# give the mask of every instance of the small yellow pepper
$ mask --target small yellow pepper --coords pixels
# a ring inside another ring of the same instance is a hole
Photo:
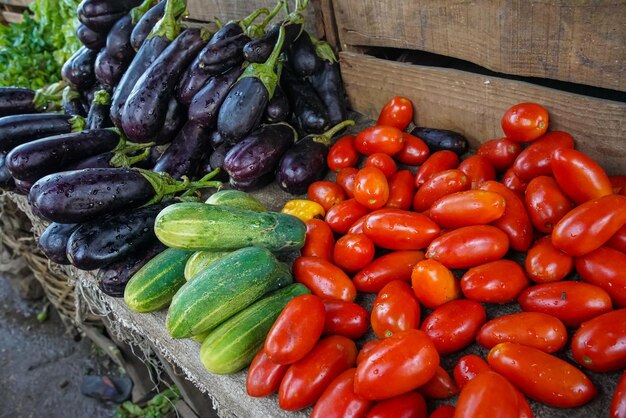
[[[301,199],[287,201],[281,211],[282,213],[294,216],[305,222],[314,218],[324,218],[325,214],[324,208],[316,202]]]

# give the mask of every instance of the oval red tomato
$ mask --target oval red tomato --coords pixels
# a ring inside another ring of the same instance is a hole
[[[323,299],[324,306],[326,311],[323,335],[341,335],[351,339],[355,340],[363,336],[367,331],[369,327],[369,313],[361,306],[355,303],[336,299]]]
[[[516,262],[509,260],[498,260],[471,268],[464,274],[460,282],[462,291],[466,298],[479,302],[494,303],[506,303],[514,301],[525,288],[530,284],[522,267]]]
[[[514,192],[523,197],[525,190],[527,186],[527,182],[520,179],[514,172],[512,168],[509,168],[505,173],[502,178],[501,182],[509,189]]]
[[[521,142],[529,142],[535,140],[544,135],[548,128],[549,118],[547,110],[539,104],[526,102],[515,105],[508,109],[505,113],[501,121],[503,131],[508,138],[514,141]]]
[[[540,176],[532,179],[526,187],[525,196],[526,207],[533,225],[540,231],[546,233],[551,233],[558,221],[564,217],[573,207],[568,197],[563,193],[554,179],[546,176]]]
[[[355,167],[359,159],[359,154],[354,144],[355,137],[352,135],[346,135],[339,139],[330,149],[327,158],[327,166],[333,171],[338,172],[343,169],[349,167]]]
[[[440,366],[439,366],[434,377],[418,389],[421,393],[429,399],[447,399],[457,394],[459,390],[451,376]]]
[[[324,328],[325,318],[325,307],[320,297],[314,295],[305,294],[296,297],[289,301],[274,323],[267,336],[264,347],[265,353],[276,364],[291,364],[301,359],[311,351],[318,341]]]
[[[356,290],[350,278],[339,268],[327,260],[316,257],[310,257],[305,256],[297,258],[293,265],[293,273],[296,281],[303,284],[310,289],[313,294],[322,297],[353,301],[356,296]]]
[[[309,220],[305,223],[306,225],[305,245],[301,250],[301,255],[306,256],[313,256],[323,258],[332,261],[333,257],[334,241],[333,233],[329,225],[325,221],[315,218]]]
[[[577,327],[583,322],[612,310],[612,304],[609,295],[601,288],[590,284],[570,281],[563,281],[536,285],[526,289],[518,298],[518,302],[524,311],[547,313],[559,319],[568,327]]]
[[[473,354],[463,356],[459,359],[453,371],[453,375],[457,386],[461,389],[471,380],[481,373],[487,371],[491,370],[485,360],[478,356]]]
[[[363,227],[363,231],[378,247],[395,250],[416,250],[425,248],[433,239],[439,235],[440,230],[436,223],[427,217],[413,212],[396,209],[380,209],[369,214],[365,220]]]
[[[312,418],[345,417],[363,418],[372,405],[372,402],[364,399],[355,394],[354,389],[354,376],[357,369],[351,368],[342,373],[333,380],[324,391],[316,403],[310,416]]]
[[[360,218],[370,213],[370,209],[362,205],[354,199],[349,199],[332,206],[326,214],[325,220],[334,232],[341,234],[345,234],[352,225]]]
[[[480,330],[477,336],[477,342],[485,348],[490,349],[496,345],[503,342],[512,342],[536,348],[547,353],[552,353],[561,349],[565,346],[568,337],[566,328],[560,320],[553,316],[538,312],[521,312],[495,318],[485,324]]]
[[[471,184],[467,175],[459,170],[453,169],[442,171],[433,175],[417,190],[413,202],[413,207],[416,212],[422,212],[429,209],[435,201],[447,195],[458,192],[469,190]]]
[[[599,198],[613,193],[612,186],[607,174],[601,166],[588,156],[577,150],[564,148],[554,150],[551,157],[551,166],[554,177],[562,190],[569,197],[575,202],[580,204],[590,200]]]
[[[518,156],[513,165],[512,169],[516,176],[525,181],[529,181],[534,178],[540,176],[549,176],[552,174],[551,161],[551,156],[553,151],[560,148],[574,149],[574,141],[570,134],[560,131],[552,131],[547,133],[524,149]]]
[[[497,172],[505,172],[513,163],[522,150],[520,143],[511,140],[507,138],[502,138],[500,139],[494,139],[481,144],[476,153],[478,155],[487,158]]]
[[[366,343],[363,346],[359,352],[356,361],[357,366],[367,359],[369,356],[373,351],[383,340],[371,340]]]
[[[439,362],[439,356],[433,343],[426,334],[418,330],[410,330],[397,333],[382,341],[374,347],[366,358],[358,365],[354,384],[355,392],[365,399],[380,400],[400,395],[415,389],[427,382],[435,375]]]
[[[454,169],[459,165],[459,158],[457,154],[451,151],[443,150],[431,154],[428,158],[420,167],[415,178],[415,184],[418,188],[434,175],[445,170]]]
[[[376,209],[380,208],[386,204],[389,196],[389,185],[384,173],[375,167],[365,167],[358,172],[355,178],[354,189],[354,197],[360,204],[370,209]]]
[[[461,291],[458,282],[450,270],[436,260],[422,260],[417,263],[413,269],[411,276],[413,291],[419,302],[428,308],[434,308],[461,297]]]
[[[624,225],[607,241],[606,246],[615,249],[624,253],[626,253],[626,225]]]
[[[423,164],[430,155],[430,150],[427,144],[422,139],[403,131],[403,147],[398,153],[394,155],[394,158],[404,164],[417,166]]]
[[[458,351],[472,343],[480,329],[486,321],[486,312],[480,303],[465,299],[460,299],[449,302],[438,307],[425,319],[420,328],[423,331],[431,338],[437,350],[441,354],[446,354]]]
[[[309,186],[307,193],[308,199],[319,204],[327,211],[334,205],[347,199],[347,195],[341,186],[335,183],[328,181],[316,181]]]
[[[421,251],[396,251],[384,255],[375,259],[371,263],[356,274],[353,278],[353,283],[359,292],[373,293],[377,293],[388,283],[395,280],[410,282],[413,269],[416,264],[424,258],[424,253]]]
[[[271,361],[262,348],[252,361],[248,371],[246,382],[246,390],[248,395],[252,397],[266,397],[278,391],[281,382],[290,365],[277,364]]]
[[[477,189],[483,182],[497,179],[495,169],[488,159],[479,155],[473,155],[464,160],[458,165],[458,169],[463,172],[469,177],[471,185],[471,189]]]
[[[377,121],[377,125],[383,125],[392,126],[400,130],[404,130],[412,120],[413,116],[413,107],[410,100],[401,96],[396,96],[387,102],[382,109]]]
[[[346,271],[351,272],[355,272],[365,267],[373,260],[375,253],[375,249],[374,244],[370,238],[363,234],[347,234],[337,240],[334,247],[334,256],[335,264]]]
[[[379,339],[387,338],[398,332],[413,329],[418,329],[420,318],[420,307],[410,286],[405,281],[392,281],[383,287],[373,302],[371,317],[371,323],[373,331]]]
[[[626,307],[626,254],[608,247],[601,247],[596,250],[583,256],[576,258],[575,263],[576,269],[583,281],[593,284],[602,288],[609,294],[615,307]]]
[[[402,131],[395,127],[382,125],[378,125],[372,127],[366,128],[357,135],[354,143],[357,151],[364,155],[368,156],[375,153],[384,153],[392,156],[400,152],[403,146],[403,138]]]
[[[336,177],[336,184],[340,185],[349,199],[354,198],[354,185],[357,174],[359,170],[353,167],[349,167],[345,168],[342,168],[338,173]]]
[[[453,406],[447,405],[443,405],[434,410],[429,417],[430,418],[453,418],[455,413],[455,407]]]
[[[622,418],[626,417],[626,370],[622,375],[618,383],[613,395],[610,412],[610,418]]]
[[[528,251],[525,261],[525,268],[527,273],[532,280],[537,283],[545,283],[559,281],[563,279],[573,270],[574,264],[573,257],[569,256],[558,249],[552,244],[552,240],[550,236],[546,236],[536,241],[534,245]]]
[[[454,417],[459,418],[491,417],[506,418],[519,418],[518,395],[514,387],[508,382],[506,378],[495,372],[489,370],[481,373],[467,383],[463,388],[460,393]]]
[[[414,181],[413,174],[407,170],[401,170],[394,173],[389,179],[389,196],[385,207],[405,210],[409,210],[412,205],[415,193]]]
[[[504,199],[500,194],[493,192],[481,190],[468,190],[447,195],[434,202],[430,209],[430,216],[440,227],[452,229],[466,226],[487,224],[496,220],[503,216],[506,204]]]
[[[489,352],[488,363],[494,370],[502,375],[526,395],[531,398],[553,407],[570,408],[580,406],[588,402],[596,396],[597,390],[585,374],[572,365],[561,359],[537,349],[519,344],[506,342],[497,345]]]
[[[387,154],[381,153],[375,153],[366,158],[365,167],[374,167],[380,170],[387,177],[389,177],[398,170],[395,162],[393,158]]]
[[[401,395],[378,402],[369,411],[366,418],[427,418],[427,405],[425,399],[420,393],[412,391],[405,394]]]
[[[589,370],[600,372],[608,372],[626,368],[626,309],[620,309],[603,314],[583,323],[573,336],[571,345],[572,353],[577,362]]]

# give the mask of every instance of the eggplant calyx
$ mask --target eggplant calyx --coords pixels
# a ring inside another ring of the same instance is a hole
[[[309,34],[310,38],[314,45],[316,54],[320,59],[327,61],[331,63],[337,63],[337,58],[331,46],[327,42],[319,40]]]
[[[109,106],[111,103],[111,97],[109,93],[105,90],[99,90],[94,93],[93,103],[104,106]]]
[[[201,179],[197,181],[191,182],[186,176],[180,181],[176,180],[166,173],[156,173],[152,171],[138,168],[133,168],[147,180],[152,186],[155,192],[155,196],[147,203],[143,206],[147,206],[161,201],[166,197],[171,197],[180,192],[192,192],[199,189],[206,188],[219,188],[223,183],[216,181],[209,181],[219,173],[219,168],[209,173]]]
[[[77,115],[70,118],[69,121],[71,128],[71,132],[80,132],[84,130],[86,122],[85,118]]]
[[[171,41],[175,39],[181,31],[181,27],[178,19],[186,10],[186,0],[167,0],[163,17],[159,20],[148,36],[147,40],[157,36],[164,37]]]
[[[338,132],[347,127],[355,124],[355,120],[345,120],[330,129],[322,134],[316,135],[311,135],[307,138],[311,138],[312,141],[325,145],[328,147],[331,145],[332,139]]]
[[[144,149],[142,153],[134,156],[130,156],[124,152],[116,152],[109,161],[112,167],[130,167],[135,164],[146,159],[150,154],[151,148],[149,147]]]
[[[258,78],[264,85],[268,93],[269,99],[273,97],[278,81],[278,76],[275,69],[276,65],[280,65],[279,60],[278,61],[280,55],[285,36],[284,23],[280,28],[279,35],[274,48],[271,54],[265,63],[251,63],[244,71],[240,78],[241,79],[248,77]]]
[[[201,39],[205,42],[208,42],[211,38],[213,36],[213,32],[212,32],[207,28],[202,28],[200,32]]]
[[[280,11],[286,3],[282,0],[277,3],[274,9],[270,12],[260,24],[256,25],[249,25],[245,31],[246,35],[253,39],[261,38],[264,35],[266,26]]]
[[[62,95],[64,91],[68,87],[66,81],[59,81],[41,89],[35,91],[35,95],[33,101],[35,108],[39,110],[53,110],[59,107],[61,101],[63,96]],[[78,97],[81,96],[77,93]]]
[[[157,2],[156,0],[144,0],[141,4],[132,9],[129,13],[131,17],[131,22],[134,27],[139,21]]]

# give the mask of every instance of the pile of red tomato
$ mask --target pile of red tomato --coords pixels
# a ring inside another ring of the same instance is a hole
[[[247,387],[250,396],[267,396],[278,391],[279,406],[286,410],[299,410],[315,404],[312,417],[427,417],[426,399],[445,399],[460,393],[456,407],[444,406],[434,411],[430,417],[532,417],[526,397],[553,407],[578,407],[597,396],[597,389],[583,371],[606,372],[624,369],[626,360],[626,176],[609,177],[597,163],[574,148],[573,138],[565,132],[548,131],[548,112],[538,104],[524,103],[509,108],[501,122],[506,137],[482,144],[475,155],[461,161],[455,152],[444,150],[431,154],[424,141],[404,131],[414,116],[410,100],[396,96],[383,109],[376,125],[338,140],[328,153],[328,166],[337,173],[336,182],[322,181],[311,184],[307,197],[324,208],[325,218],[307,220],[307,242],[293,268],[294,278],[313,292],[290,301],[272,328],[262,349],[249,368]],[[451,375],[439,365],[441,356],[460,351],[475,342],[490,350],[486,360],[474,355],[461,357]],[[610,417],[626,417],[626,373],[614,393]],[[483,304],[505,304],[518,302],[523,312],[488,319]],[[370,313],[354,302],[357,292],[377,294]],[[575,331],[569,345],[577,365],[553,355],[567,346],[569,330]],[[370,326],[377,337],[358,350],[354,341],[365,334]],[[524,266],[504,258],[512,250],[526,254]],[[415,175],[410,170],[398,170],[397,163],[420,166]],[[582,281],[571,280],[574,268]],[[357,168],[362,155],[366,157],[364,167]],[[422,320],[421,307],[431,312]]]

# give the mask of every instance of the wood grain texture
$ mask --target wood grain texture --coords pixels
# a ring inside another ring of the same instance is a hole
[[[388,61],[350,52],[341,52],[340,57],[341,69],[351,108],[375,119],[385,102],[393,96],[400,94],[412,99],[415,109],[415,123],[422,126],[449,129],[462,133],[476,146],[488,140],[503,136],[500,124],[501,117],[510,106],[520,102],[531,101],[544,105],[550,113],[550,129],[568,131],[575,139],[577,148],[595,159],[611,174],[626,174],[626,103],[616,102],[568,93],[527,83],[486,76],[455,70],[421,66]]]
[[[342,49],[347,50],[354,46],[371,46],[415,49],[450,56],[472,62],[494,71],[516,75],[541,77],[584,84],[626,92],[626,0],[602,0],[422,0],[400,1],[358,0],[333,0]]]

